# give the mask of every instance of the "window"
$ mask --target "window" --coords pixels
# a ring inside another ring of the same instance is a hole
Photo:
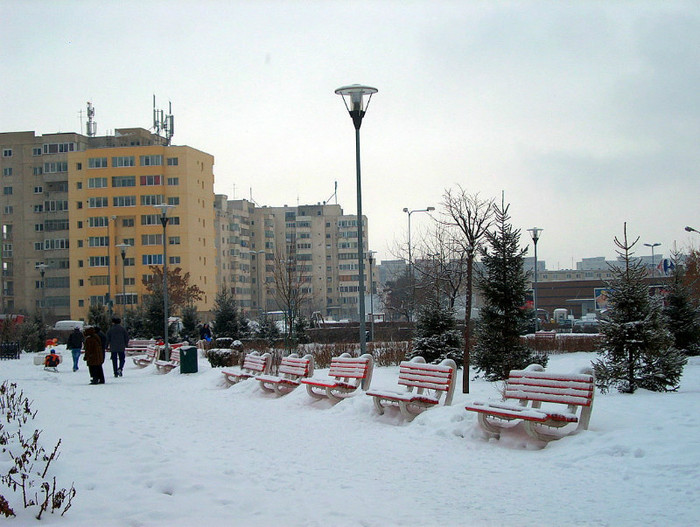
[[[180,203],[180,198],[178,197],[169,197],[168,199],[167,197],[168,205],[179,205]]]
[[[6,195],[12,195],[13,193],[13,188],[10,186],[5,186],[7,187],[3,187],[3,194]]]
[[[12,157],[13,153],[12,149],[3,149],[3,157]]]
[[[112,157],[112,166],[116,168],[119,167],[131,167],[135,166],[135,156],[119,156],[117,157]]]
[[[113,199],[113,206],[118,207],[131,207],[136,205],[136,196],[115,196]]]
[[[34,189],[34,194],[42,194],[43,192],[43,187],[41,186],[35,186]]]
[[[35,167],[33,167],[33,175],[37,176],[38,175],[42,175],[43,173],[43,167],[39,166]]]
[[[149,215],[142,215],[141,218],[141,225],[156,225],[160,224],[160,216],[157,214],[153,214]]]
[[[2,245],[3,256],[9,258],[13,256],[13,244],[9,243],[6,243]]]
[[[167,178],[167,185],[170,186],[178,186],[179,184],[179,178],[177,177],[171,177]]]
[[[91,236],[93,237],[89,237],[89,247],[107,247],[109,244],[109,238],[106,236]]]
[[[108,217],[104,216],[100,216],[102,217],[90,217],[88,221],[88,226],[91,227],[106,227],[108,223]]]
[[[13,212],[13,206],[8,205],[4,207],[4,214],[12,214]]]
[[[32,149],[32,155],[35,156],[41,156],[42,154],[42,150],[40,147],[36,147]]]
[[[35,232],[42,232],[44,229],[44,224],[35,224]]]
[[[68,172],[68,162],[48,162],[44,164],[43,169],[44,173],[53,173]]]
[[[44,249],[48,250],[69,249],[69,239],[49,239],[44,241]]]
[[[145,234],[141,236],[141,243],[143,246],[156,245],[162,245],[162,234]]]
[[[134,227],[135,222],[133,217],[131,218],[123,218],[122,221],[122,226],[125,227]]]
[[[78,171],[82,170],[82,164],[83,163],[79,162],[77,163],[76,164],[76,170]]]
[[[141,206],[148,206],[161,205],[164,201],[164,197],[161,195],[141,195]]]
[[[161,254],[150,255],[144,254],[142,257],[142,265],[162,265],[163,261],[163,255]]]
[[[171,217],[169,220],[169,224],[172,225],[180,225],[180,218],[178,217]]]
[[[168,240],[169,245],[180,245],[180,237],[178,236],[172,236],[174,237],[169,237]]]
[[[95,286],[98,285],[108,285],[109,281],[109,277],[106,275],[94,275],[89,277],[90,286],[91,285]]]
[[[140,157],[140,166],[158,166],[162,165],[162,155],[145,155]]]
[[[108,205],[108,198],[106,197],[92,197],[94,198],[89,198],[89,207],[92,208],[98,208],[107,207]]]
[[[122,241],[122,243],[133,247],[135,245],[134,240],[134,238],[124,238]]]
[[[170,256],[169,259],[169,264],[173,265],[182,263],[181,262],[181,257],[177,256]]]
[[[51,154],[72,152],[75,151],[75,143],[71,142],[72,143],[52,143],[43,145],[43,154]]]
[[[106,256],[92,256],[90,257],[89,258],[89,266],[92,267],[100,267],[107,266],[108,264],[108,260]]]
[[[43,205],[34,205],[34,207],[33,209],[35,213],[39,213],[43,212]]]
[[[148,176],[140,176],[140,186],[151,186],[162,185],[162,175],[150,175]]]
[[[105,177],[98,177],[94,178],[89,178],[88,181],[88,188],[106,188],[107,186],[107,178]]]
[[[135,187],[135,176],[117,176],[112,178],[112,186],[116,188],[119,187]]]
[[[7,168],[3,168],[3,176],[12,176],[12,167],[5,167]]]
[[[170,166],[178,166],[178,159],[177,157],[173,157],[171,158],[167,158],[167,165]]]
[[[103,168],[107,168],[108,166],[107,161],[107,157],[101,157],[97,158],[89,158],[88,161],[88,168],[90,169]]]

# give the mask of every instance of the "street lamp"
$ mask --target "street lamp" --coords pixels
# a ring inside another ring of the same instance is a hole
[[[435,207],[429,206],[426,209],[420,209],[410,210],[407,208],[403,208],[403,212],[407,213],[408,221],[408,247],[409,269],[409,278],[411,281],[411,306],[408,314],[409,322],[411,321],[413,308],[415,301],[415,286],[412,263],[412,255],[411,232],[411,216],[413,213],[430,212],[435,210]]]
[[[110,227],[110,218],[112,221],[116,220],[116,216],[112,216],[107,218],[107,253],[108,289],[106,301],[108,312],[109,319],[111,319],[113,311],[112,306],[111,283],[111,259],[110,248],[111,244]]]
[[[164,316],[164,359],[169,360],[168,323],[168,301],[167,278],[167,252],[166,227],[170,218],[167,216],[168,210],[176,206],[163,203],[158,205],[154,205],[155,208],[160,209],[161,213],[160,219],[163,229],[163,236],[162,240],[163,246],[163,294]]]
[[[693,232],[698,233],[700,234],[700,231],[699,231],[692,227],[688,226],[686,226],[685,229],[685,231],[689,232]]]
[[[652,277],[654,276],[655,272],[655,255],[654,251],[655,247],[657,247],[661,245],[661,243],[658,242],[650,244],[648,242],[643,245],[651,248],[652,258]],[[686,230],[688,230],[688,227],[686,227]]]
[[[126,314],[126,285],[125,268],[125,264],[126,250],[132,245],[124,243],[115,245],[120,250],[122,262],[122,314]]]
[[[543,229],[536,227],[532,227],[534,228],[526,229],[530,232],[534,245],[534,277],[533,298],[534,312],[535,316],[534,320],[535,324],[534,331],[537,332],[538,328],[538,319],[537,286],[538,285],[537,278],[537,266],[537,243],[539,239],[541,233]]]
[[[41,286],[42,290],[41,301],[41,318],[42,324],[44,324],[45,314],[45,285],[44,281],[45,271],[49,266],[46,263],[36,264],[35,268],[39,270],[41,278]]]
[[[376,88],[354,84],[336,89],[335,93],[341,96],[354,124],[356,140],[356,173],[357,195],[357,220],[358,242],[358,261],[359,283],[358,291],[360,326],[360,353],[364,354],[366,350],[365,317],[364,295],[365,291],[364,282],[364,254],[362,220],[361,173],[360,152],[360,129],[363,118],[368,108],[372,95],[378,92]],[[365,95],[367,100],[365,105]]]

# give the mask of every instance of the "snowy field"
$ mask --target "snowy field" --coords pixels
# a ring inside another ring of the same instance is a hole
[[[33,425],[43,430],[42,443],[49,451],[61,437],[61,456],[51,467],[61,487],[74,483],[78,493],[65,517],[46,514],[41,525],[82,526],[458,526],[688,526],[700,524],[700,358],[690,358],[678,393],[596,394],[589,431],[551,443],[544,449],[518,429],[486,442],[479,433],[476,416],[463,410],[467,401],[497,396],[497,385],[473,380],[471,395],[456,394],[452,406],[432,409],[406,424],[396,410],[379,417],[370,398],[360,393],[334,406],[310,398],[303,387],[280,399],[261,391],[253,380],[226,389],[222,374],[201,358],[197,374],[157,374],[153,365],[140,371],[129,362],[121,379],[111,377],[111,363],[105,363],[107,385],[91,387],[84,361],[79,372],[72,373],[67,352],[57,374],[45,371],[24,354],[20,360],[0,362],[0,381],[16,381],[38,412]],[[594,353],[551,355],[549,371],[569,372],[589,364]],[[396,386],[397,367],[375,369],[372,388]],[[39,524],[13,500],[18,518],[2,521],[8,525]]]

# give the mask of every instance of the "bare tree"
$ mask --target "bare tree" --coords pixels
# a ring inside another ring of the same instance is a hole
[[[465,325],[464,333],[465,347],[463,367],[463,393],[469,393],[469,372],[471,341],[471,332],[470,328],[473,286],[474,259],[478,249],[482,243],[493,218],[493,199],[481,199],[478,193],[470,194],[459,184],[456,189],[447,189],[443,196],[444,219],[442,223],[447,226],[455,228],[459,235],[453,239],[466,258]]]
[[[304,272],[304,268],[292,253],[283,253],[278,250],[275,256],[273,274],[275,289],[273,294],[279,309],[285,313],[286,333],[288,337],[292,337],[292,331],[301,315],[302,310],[309,301],[312,295],[311,272]]]

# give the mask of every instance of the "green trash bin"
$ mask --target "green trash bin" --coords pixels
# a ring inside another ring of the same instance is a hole
[[[180,349],[180,373],[183,374],[190,373],[194,373],[198,372],[198,349],[194,346],[182,346]]]

